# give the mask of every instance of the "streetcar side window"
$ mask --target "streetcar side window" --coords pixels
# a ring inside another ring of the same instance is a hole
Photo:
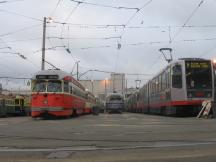
[[[156,93],[160,92],[159,91],[159,75],[156,79]]]
[[[73,88],[74,87],[70,86],[70,94],[73,94]]]
[[[148,84],[149,88],[149,97],[152,93],[152,87],[151,80]]]
[[[175,88],[182,88],[182,70],[181,65],[175,65],[172,69],[172,87]]]
[[[159,75],[159,81],[158,79],[159,86],[158,84],[159,89],[158,87],[160,93],[162,89],[162,86],[161,75]]]
[[[153,94],[157,93],[156,92],[156,79],[154,79],[153,82]]]
[[[78,92],[77,88],[74,87],[73,90],[73,94],[77,96],[79,96],[79,92]]]
[[[166,72],[166,82],[167,84],[166,83],[167,87],[165,88],[170,88],[170,68],[168,68]]]
[[[69,83],[68,82],[64,82],[64,92],[69,93]]]
[[[166,87],[166,73],[164,71],[161,78],[162,82],[162,89],[163,91]]]
[[[19,105],[19,99],[15,99],[15,104],[18,105]]]

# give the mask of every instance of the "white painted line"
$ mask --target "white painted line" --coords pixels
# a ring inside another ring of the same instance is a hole
[[[48,148],[40,149],[34,148],[36,149],[20,148],[14,148],[0,147],[0,152],[45,152],[62,151],[89,151],[106,150],[122,150],[133,149],[150,148],[158,148],[175,147],[191,146],[204,145],[209,145],[216,144],[216,142],[201,142],[189,143],[183,142],[185,143],[177,142],[159,142],[157,143],[152,145],[134,146],[113,147],[99,147],[89,146],[77,147],[59,148],[52,148],[54,149]]]

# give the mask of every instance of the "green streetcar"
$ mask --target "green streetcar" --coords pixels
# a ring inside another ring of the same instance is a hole
[[[26,97],[22,96],[18,96],[4,95],[0,95],[0,117],[12,116],[21,115],[29,115],[30,111],[30,99],[27,95]]]

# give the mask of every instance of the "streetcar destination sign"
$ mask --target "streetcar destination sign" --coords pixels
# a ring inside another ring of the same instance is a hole
[[[36,79],[58,79],[59,78],[58,75],[36,75]]]
[[[200,62],[202,61],[197,62],[191,61],[192,62],[187,62],[186,64],[187,68],[209,68],[210,67],[210,63],[208,62]]]

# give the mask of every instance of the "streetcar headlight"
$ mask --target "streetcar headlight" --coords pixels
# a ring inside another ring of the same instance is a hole
[[[48,104],[48,101],[46,100],[43,101],[44,104]]]

